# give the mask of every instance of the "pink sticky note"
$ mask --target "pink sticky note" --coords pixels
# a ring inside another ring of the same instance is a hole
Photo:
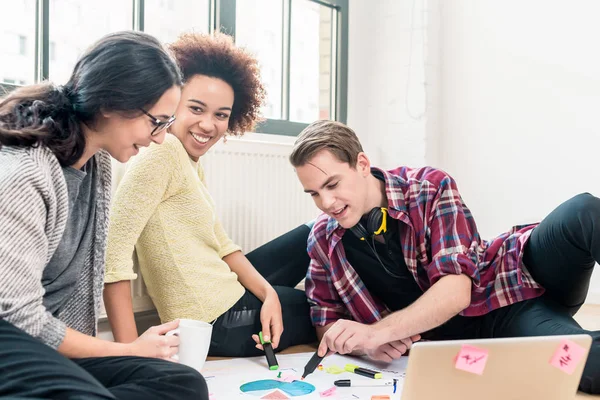
[[[336,393],[336,387],[334,386],[324,391],[320,392],[320,396],[323,397],[327,397],[334,396]]]
[[[564,339],[559,345],[550,361],[550,364],[560,369],[567,374],[571,375],[584,357],[586,352],[585,349],[570,340]]]
[[[288,396],[281,391],[280,390],[276,390],[262,397],[261,398],[261,399],[270,400],[288,400],[289,398]]]
[[[209,400],[215,400],[216,398],[216,396],[214,394],[210,393],[209,396]]]
[[[463,345],[455,360],[455,368],[479,375],[482,375],[488,358],[488,350],[467,345]]]

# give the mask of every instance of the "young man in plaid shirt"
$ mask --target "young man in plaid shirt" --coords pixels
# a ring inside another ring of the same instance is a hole
[[[388,361],[400,357],[417,339],[424,338],[433,340],[574,334],[587,333],[594,339],[579,389],[591,393],[600,393],[600,331],[586,331],[572,318],[584,302],[595,263],[600,260],[600,199],[588,194],[580,194],[562,204],[540,223],[516,227],[488,241],[480,237],[473,216],[459,194],[455,181],[443,171],[428,167],[416,169],[401,167],[388,171],[372,167],[354,131],[339,122],[319,121],[308,126],[297,139],[290,159],[305,190],[323,213],[316,221],[308,240],[308,250],[311,260],[306,282],[306,293],[311,305],[311,317],[321,341],[319,352],[322,356],[329,350],[344,354],[365,354],[374,359]]]

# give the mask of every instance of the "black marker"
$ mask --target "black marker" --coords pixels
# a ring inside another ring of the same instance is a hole
[[[259,331],[259,338],[264,350],[269,367],[270,370],[277,370],[279,366],[278,367],[278,362],[275,356],[274,351],[272,347],[271,341],[265,341],[262,334],[262,330],[260,333]]]
[[[396,386],[398,379],[382,380],[353,380],[347,379],[345,380],[338,380],[334,381],[334,385],[340,387],[366,387],[387,386]]]
[[[318,349],[309,361],[304,368],[304,372],[302,376],[302,379],[306,378],[308,375],[312,373],[321,362],[325,356],[322,356],[322,357],[318,355]]]

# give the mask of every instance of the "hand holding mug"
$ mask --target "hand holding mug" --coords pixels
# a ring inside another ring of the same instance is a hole
[[[165,333],[165,337],[169,339],[174,338],[178,338],[179,347],[172,349],[173,351],[170,355],[171,361],[176,361],[200,371],[205,363],[211,343],[212,329],[212,325],[206,322],[188,319],[179,319],[178,326]]]
[[[144,357],[148,357],[164,359],[174,361],[172,356],[177,354],[180,341],[179,337],[175,335],[165,335],[170,331],[177,329],[179,325],[179,320],[175,320],[170,322],[149,328],[140,337],[130,344],[131,355]]]

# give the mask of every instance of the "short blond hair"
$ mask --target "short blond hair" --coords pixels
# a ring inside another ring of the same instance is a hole
[[[295,167],[299,167],[306,164],[319,152],[323,150],[327,150],[333,154],[339,161],[347,163],[354,169],[357,162],[358,154],[363,151],[361,143],[353,130],[344,124],[339,122],[327,120],[320,120],[310,124],[299,134],[289,158],[291,164]]]

